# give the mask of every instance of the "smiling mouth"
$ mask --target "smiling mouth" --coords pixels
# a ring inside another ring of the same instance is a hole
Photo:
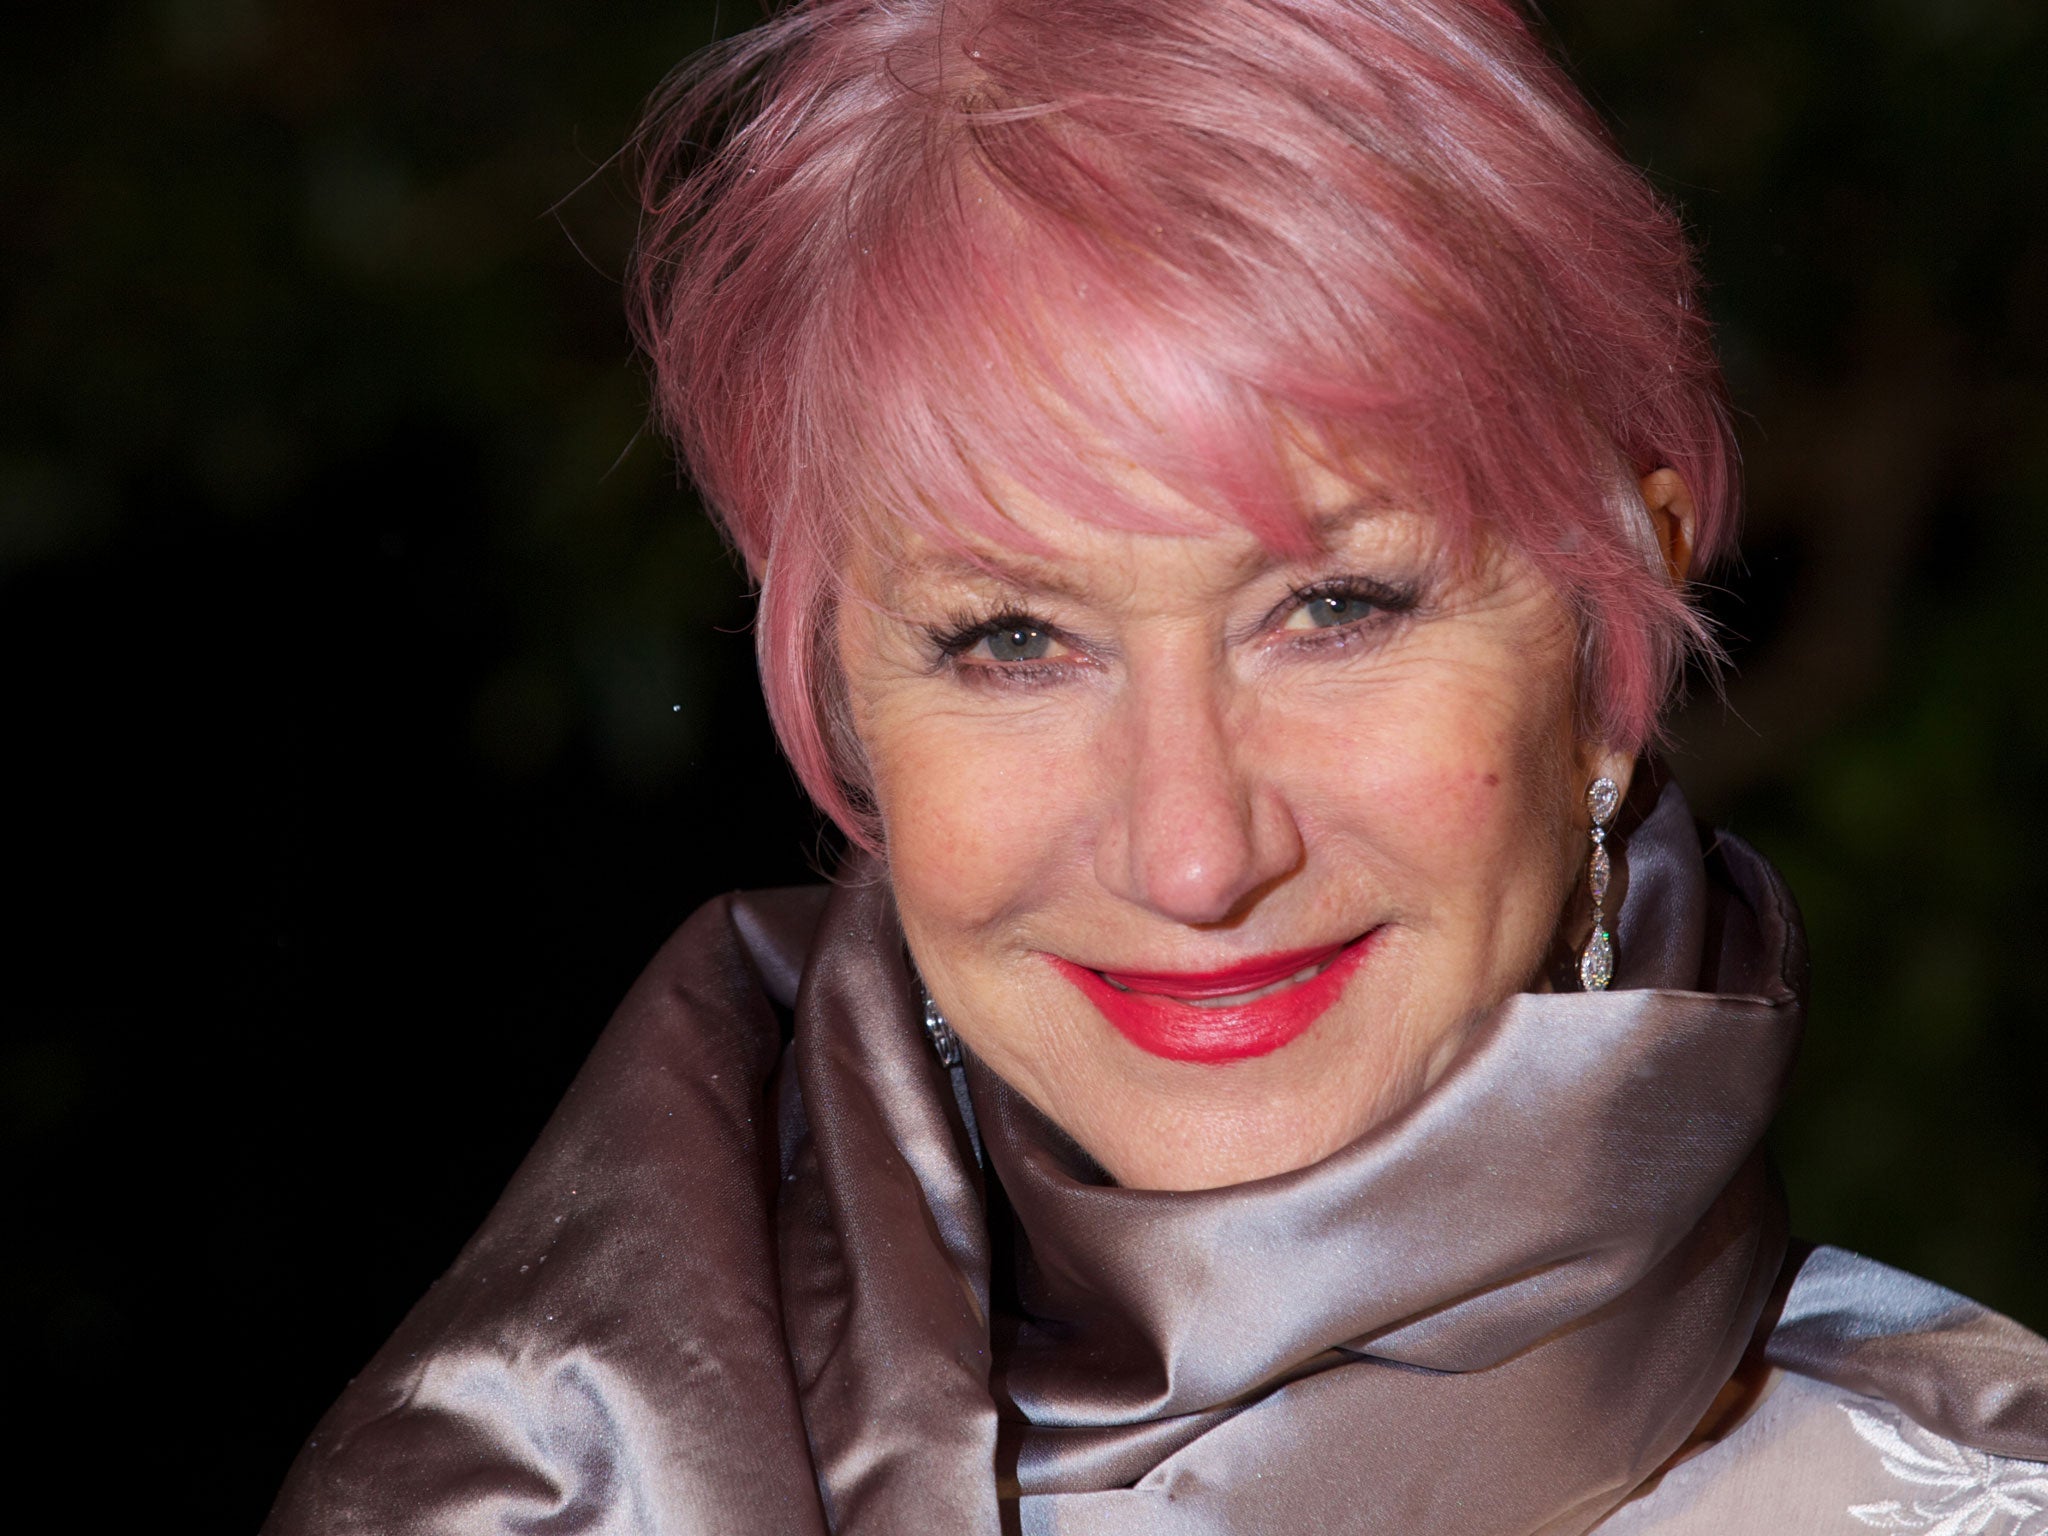
[[[1376,928],[1341,944],[1262,956],[1217,971],[1160,973],[1095,970],[1049,954],[1048,959],[1126,1039],[1151,1054],[1176,1061],[1223,1063],[1269,1054],[1301,1035],[1334,1004],[1371,949]]]
[[[1229,1008],[1251,1003],[1313,979],[1335,962],[1336,955],[1332,954],[1274,982],[1247,990],[1210,996],[1178,993],[1170,989],[1133,984],[1110,972],[1096,972],[1119,991],[1166,997],[1200,1008]]]

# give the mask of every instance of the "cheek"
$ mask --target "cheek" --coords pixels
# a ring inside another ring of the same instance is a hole
[[[980,730],[949,716],[927,716],[895,725],[884,710],[872,718],[864,737],[884,826],[891,882],[907,925],[928,932],[987,929],[1024,910],[1044,889],[1064,843],[1063,812],[1075,808],[1076,792],[1061,783],[1061,764],[1076,761],[1041,734]]]
[[[1277,758],[1289,764],[1290,794],[1308,841],[1337,851],[1440,901],[1462,896],[1497,903],[1510,888],[1546,889],[1555,882],[1555,845],[1570,796],[1571,710],[1567,684],[1482,668],[1426,668],[1331,709],[1294,709]]]

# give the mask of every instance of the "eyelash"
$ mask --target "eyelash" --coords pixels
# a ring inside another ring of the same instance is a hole
[[[1368,627],[1377,628],[1389,620],[1411,613],[1419,606],[1421,595],[1418,584],[1395,584],[1359,577],[1337,577],[1311,584],[1292,593],[1265,621],[1268,629],[1319,600],[1339,599],[1364,603],[1373,611],[1365,617],[1347,624],[1291,633],[1291,644],[1312,648],[1347,647],[1361,639]]]
[[[1045,682],[1074,664],[1066,659],[1042,659],[1034,661],[965,663],[960,659],[985,640],[1012,629],[1030,630],[1064,644],[1072,644],[1059,629],[1019,609],[1007,609],[982,617],[963,614],[929,631],[937,667],[948,668],[964,680],[983,685],[1030,686]]]
[[[1258,625],[1297,651],[1348,648],[1359,640],[1365,630],[1415,610],[1421,598],[1416,587],[1353,577],[1340,577],[1320,581],[1294,591]],[[1007,630],[1027,629],[1081,652],[1082,648],[1057,627],[1021,610],[1008,608],[981,616],[962,614],[928,631],[936,665],[978,685],[1033,686],[1052,681],[1078,663],[1067,658],[1028,661],[963,663],[961,658],[984,641]],[[1279,631],[1275,627],[1315,602],[1332,598],[1363,603],[1373,611],[1364,618],[1338,626],[1293,632]]]

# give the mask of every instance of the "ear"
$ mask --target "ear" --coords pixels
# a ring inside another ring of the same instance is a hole
[[[1668,576],[1674,586],[1684,585],[1691,572],[1697,519],[1696,508],[1688,487],[1677,472],[1669,468],[1661,468],[1640,479],[1639,489],[1664,559]]]
[[[1687,484],[1674,469],[1659,468],[1640,480],[1639,490],[1665,564],[1667,576],[1674,586],[1682,585],[1691,574],[1697,522],[1696,507]],[[1613,779],[1626,799],[1636,760],[1601,743],[1585,743],[1582,747],[1580,761],[1584,782],[1603,775]]]

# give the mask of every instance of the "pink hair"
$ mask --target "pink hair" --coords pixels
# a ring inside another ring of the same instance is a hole
[[[653,367],[656,407],[709,504],[760,584],[757,646],[769,709],[787,754],[813,798],[861,844],[878,840],[831,640],[849,552],[878,509],[935,538],[1025,538],[988,492],[993,471],[1055,504],[1131,528],[1162,523],[1103,469],[1119,457],[1282,547],[1304,537],[1290,444],[1431,509],[1461,541],[1483,529],[1531,557],[1574,612],[1581,638],[1580,691],[1587,728],[1626,751],[1652,740],[1690,652],[1713,652],[1703,621],[1666,577],[1634,481],[1660,466],[1678,471],[1697,504],[1696,561],[1710,562],[1731,544],[1737,495],[1731,428],[1689,247],[1677,219],[1618,153],[1568,81],[1504,0],[807,0],[686,67],[652,108],[645,133],[647,221],[634,271],[634,320]]]

